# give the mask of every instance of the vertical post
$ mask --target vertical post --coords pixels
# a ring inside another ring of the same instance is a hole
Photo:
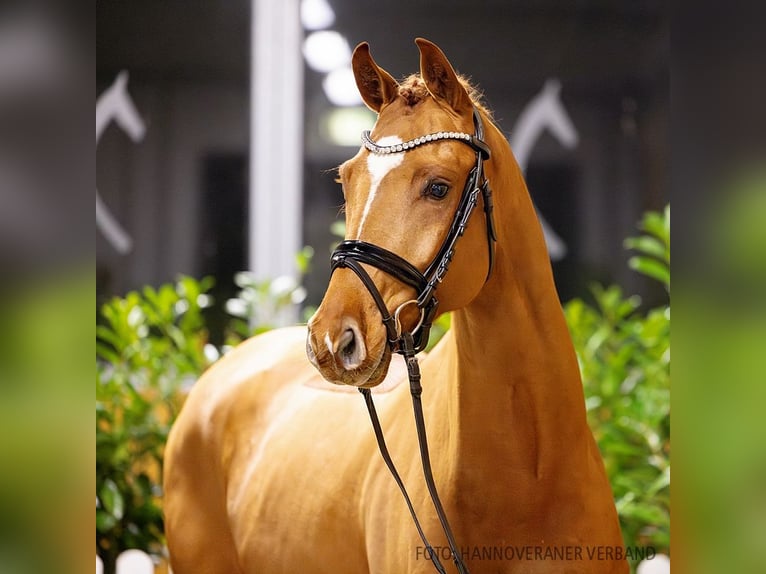
[[[302,31],[299,12],[299,0],[252,0],[251,21],[251,117],[249,227],[249,266],[259,279],[272,278],[283,275],[296,276],[294,257],[300,248],[301,234],[303,152],[303,90]]]

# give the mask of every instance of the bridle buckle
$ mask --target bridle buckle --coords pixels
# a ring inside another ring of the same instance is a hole
[[[415,327],[410,331],[410,335],[415,336],[422,326],[425,318],[425,309],[419,306],[417,299],[412,299],[406,301],[397,307],[393,315],[396,330],[397,340],[400,340],[402,336],[402,328],[400,320],[400,314],[405,307],[411,304],[416,305],[420,311],[420,317]]]

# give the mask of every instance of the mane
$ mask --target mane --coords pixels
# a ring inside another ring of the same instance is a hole
[[[408,106],[412,107],[430,96],[425,83],[419,74],[412,74],[399,84],[399,94],[405,101]],[[473,105],[488,118],[492,121],[492,112],[485,106],[483,94],[479,88],[471,83],[465,76],[457,75],[461,84],[466,90]]]

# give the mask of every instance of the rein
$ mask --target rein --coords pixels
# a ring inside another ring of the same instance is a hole
[[[449,545],[453,560],[460,574],[468,574],[439,497],[432,473],[421,398],[422,391],[420,370],[416,354],[426,347],[431,326],[437,312],[438,302],[435,293],[438,284],[442,282],[454,254],[457,241],[464,233],[471,215],[478,202],[478,195],[482,194],[486,223],[489,262],[487,276],[488,280],[493,270],[496,235],[493,217],[493,205],[489,183],[484,174],[483,162],[490,158],[490,149],[483,140],[484,130],[480,114],[474,109],[473,116],[475,135],[457,132],[440,132],[423,136],[393,146],[380,146],[371,139],[369,130],[362,134],[363,145],[373,154],[402,153],[421,145],[447,140],[459,141],[471,147],[476,153],[476,162],[469,174],[448,233],[434,258],[423,272],[398,255],[381,247],[359,240],[344,240],[334,251],[331,259],[332,271],[345,267],[354,272],[369,292],[380,312],[391,351],[403,355],[407,369],[424,478],[434,507]],[[441,574],[446,572],[435,551],[426,538],[403,482],[389,454],[370,389],[360,387],[369,414],[380,452],[384,461],[401,491],[420,537],[436,570]],[[373,266],[416,290],[417,297],[400,305],[391,315],[377,287],[362,264]],[[415,305],[420,311],[420,320],[410,332],[403,331],[398,317],[406,305]]]

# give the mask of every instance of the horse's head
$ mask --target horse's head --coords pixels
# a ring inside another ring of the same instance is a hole
[[[423,273],[433,261],[448,236],[469,175],[477,160],[477,152],[463,141],[448,137],[431,139],[430,133],[474,134],[473,103],[465,83],[461,81],[440,49],[426,40],[417,39],[420,52],[420,76],[412,76],[401,84],[373,61],[366,42],[356,47],[352,62],[356,82],[364,102],[379,115],[367,145],[338,169],[345,199],[346,239],[362,241],[396,254]],[[390,335],[382,321],[382,314],[369,291],[351,269],[341,267],[335,270],[322,303],[309,324],[307,352],[310,359],[328,381],[369,388],[380,383],[386,374],[391,356],[388,340]],[[460,240],[447,274],[437,291],[440,312],[465,306],[476,296],[484,283],[488,267],[487,232],[482,220],[469,225]],[[373,282],[390,314],[418,296],[415,288],[374,266],[360,263]],[[401,327],[406,331],[415,329],[421,313],[414,303],[401,308]],[[376,149],[412,141],[417,142],[400,151]],[[480,208],[470,216],[470,220],[483,219]],[[428,142],[416,140],[428,134]]]

